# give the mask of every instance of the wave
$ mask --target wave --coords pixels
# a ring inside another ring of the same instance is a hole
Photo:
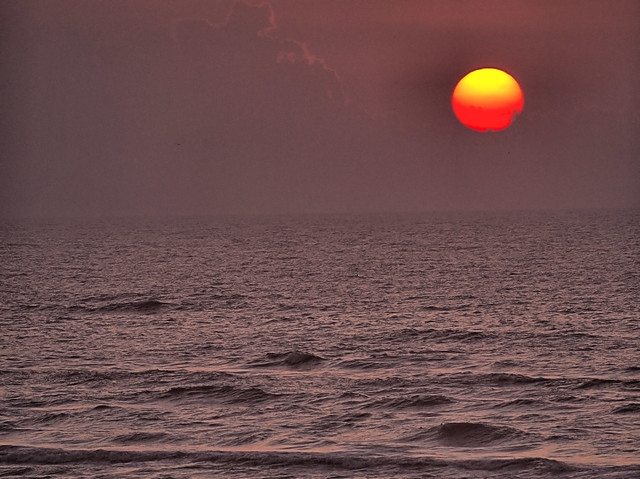
[[[263,358],[252,362],[250,365],[254,367],[266,367],[285,366],[297,368],[300,367],[308,367],[317,365],[326,360],[319,356],[309,353],[298,351],[289,351],[291,352],[277,353],[269,353]]]
[[[250,298],[250,296],[238,293],[214,293],[212,294],[196,294],[182,300],[176,309],[181,311],[190,310],[200,311],[211,310],[212,306],[222,304],[231,307],[246,303]]]
[[[451,422],[442,424],[434,429],[440,443],[448,445],[455,446],[474,447],[500,443],[521,437],[523,433],[516,429],[504,426],[497,426],[480,423],[456,422]]]
[[[466,372],[462,373],[456,373],[448,376],[452,381],[461,382],[469,384],[485,384],[497,386],[526,385],[533,384],[549,383],[557,380],[556,379],[512,373],[486,373],[478,374]]]
[[[160,399],[182,399],[186,398],[205,399],[214,399],[227,404],[254,403],[258,403],[273,399],[280,397],[280,394],[270,393],[258,387],[244,388],[239,388],[231,386],[198,385],[196,386],[186,386],[174,387],[158,395]]]
[[[148,312],[148,313],[157,311],[170,304],[154,299],[146,299],[148,300],[135,301],[120,303],[107,304],[96,309],[96,311],[115,312],[119,311],[128,312]]]
[[[84,303],[107,302],[112,302],[135,298],[139,298],[144,295],[141,293],[127,292],[123,292],[112,294],[106,293],[89,296],[81,299],[80,301]]]
[[[552,379],[543,377],[529,376],[521,374],[507,373],[489,373],[481,376],[481,380],[498,385],[511,384],[534,384],[550,382]]]
[[[486,339],[492,336],[491,334],[481,331],[462,329],[451,329],[447,328],[443,329],[430,328],[426,329],[406,328],[390,334],[390,337],[394,339],[405,340],[411,338],[416,338],[433,339],[451,341],[466,340],[473,341]]]
[[[105,370],[83,369],[67,369],[54,372],[51,376],[52,379],[61,381],[69,385],[75,385],[105,382],[122,379],[129,373],[119,370]]]
[[[541,407],[540,406],[544,405],[544,402],[540,400],[528,398],[521,398],[517,399],[506,401],[495,406],[497,408],[504,408],[515,407],[517,408],[523,406],[528,408],[531,406]]]
[[[123,293],[114,295],[107,294],[92,296],[80,299],[78,303],[66,308],[70,311],[77,311],[87,313],[141,312],[150,314],[169,307],[177,311],[193,310],[202,311],[210,308],[212,304],[224,303],[231,306],[247,300],[247,296],[235,293],[218,293],[206,295],[195,295],[184,297],[177,303],[171,303],[139,293]]]
[[[621,381],[609,379],[593,378],[585,380],[575,387],[577,389],[587,389],[605,387],[611,385],[620,383]]]
[[[102,464],[135,463],[175,460],[195,462],[226,463],[251,467],[284,466],[320,467],[353,471],[357,470],[385,468],[399,468],[424,469],[431,467],[441,471],[443,467],[453,467],[466,471],[470,470],[487,471],[530,471],[534,468],[538,473],[549,474],[572,471],[578,469],[563,462],[539,457],[502,459],[449,460],[420,456],[343,453],[246,451],[230,451],[220,450],[189,452],[177,450],[150,451],[101,449],[77,450],[0,445],[0,463],[26,465],[54,465],[80,463],[97,463]]]
[[[466,468],[493,472],[500,471],[507,471],[511,472],[520,471],[531,471],[535,470],[537,474],[542,474],[546,477],[557,474],[575,471],[578,468],[561,461],[544,458],[534,457],[528,457],[526,458],[502,459],[474,460],[464,461]]]
[[[154,442],[162,440],[168,436],[168,433],[158,432],[149,432],[140,431],[132,433],[123,434],[116,437],[112,439],[112,442],[122,444],[130,444],[137,443]]]
[[[636,389],[640,388],[640,380],[621,380],[613,379],[593,378],[589,378],[591,379],[583,380],[575,389],[586,389],[599,388],[616,385],[626,387],[624,388]]]
[[[449,340],[459,341],[460,340],[481,340],[490,337],[490,335],[486,333],[481,331],[455,330],[445,330],[443,331],[439,331],[438,337],[442,339]]]
[[[351,429],[360,423],[372,417],[372,413],[364,412],[357,410],[356,411],[339,414],[332,413],[323,417],[319,417],[317,421],[314,422],[314,430],[323,434],[328,433],[330,434],[337,430],[344,429]]]
[[[63,369],[51,372],[47,372],[41,380],[49,382],[52,381],[65,384],[67,386],[90,385],[106,384],[111,382],[125,380],[140,375],[141,373],[134,372],[117,369],[106,369],[102,370],[96,369]]]
[[[382,399],[374,402],[367,407],[381,409],[415,409],[428,408],[448,404],[455,402],[454,400],[446,396],[440,395],[414,395],[406,397]]]
[[[221,380],[219,379],[234,377],[231,373],[219,371],[195,371],[191,372],[178,369],[162,369],[126,370],[115,368],[111,369],[63,369],[49,374],[48,378],[70,385],[76,385],[100,383],[109,383],[115,381],[127,381],[146,382],[154,384],[175,378],[184,381],[203,383],[203,382]]]
[[[110,405],[104,404],[99,404],[91,409],[91,411],[106,411],[110,410],[115,409],[115,407]]]
[[[51,395],[45,394],[35,397],[13,397],[6,399],[6,404],[14,408],[47,408],[55,406],[67,405],[78,401],[77,397],[62,393]]]
[[[18,431],[21,429],[17,427],[17,424],[11,421],[5,420],[0,420],[0,433],[7,433],[11,432]]]
[[[186,454],[180,451],[132,451],[97,449],[91,450],[70,450],[53,448],[25,447],[6,445],[0,445],[0,463],[11,464],[61,464],[94,462],[103,463],[113,463],[144,462],[183,458]]]
[[[620,406],[616,408],[612,411],[614,414],[621,414],[640,413],[640,403],[631,403]]]
[[[0,368],[0,386],[6,387],[7,386],[21,386],[32,379],[31,378],[36,374],[31,371],[27,371],[16,369],[4,369]]]
[[[419,308],[422,311],[436,311],[443,312],[450,311],[463,310],[471,306],[465,303],[465,305],[455,306],[450,306],[430,305],[426,305]]]
[[[525,433],[517,429],[506,426],[500,426],[481,423],[461,422],[447,422],[405,438],[406,441],[411,442],[419,441],[431,439],[437,441],[440,445],[455,447],[481,447],[491,445],[495,445],[516,440],[525,436]]]
[[[67,421],[72,415],[64,412],[56,412],[48,411],[29,419],[28,421],[23,421],[22,424],[27,423],[30,425],[51,425],[61,423]]]
[[[121,302],[112,302],[98,306],[74,305],[69,307],[69,310],[74,311],[78,311],[94,313],[115,313],[119,312],[140,313],[152,314],[172,305],[169,303],[154,299],[143,299]]]
[[[346,360],[343,360],[338,363],[338,367],[348,369],[363,369],[361,370],[379,369],[389,367],[388,362],[384,362],[378,359],[350,359]]]

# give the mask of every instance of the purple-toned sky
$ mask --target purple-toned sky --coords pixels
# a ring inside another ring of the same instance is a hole
[[[0,12],[0,215],[9,217],[316,212],[350,212],[557,208],[640,207],[640,3],[636,0],[503,0],[499,1],[453,0],[276,0],[240,3],[229,0],[4,0]],[[487,66],[503,68],[520,82],[526,98],[523,112],[509,129],[495,133],[477,133],[460,125],[451,111],[450,96],[458,80],[471,70]]]

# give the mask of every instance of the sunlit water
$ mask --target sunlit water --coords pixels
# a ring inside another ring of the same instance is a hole
[[[31,477],[305,477],[314,478],[523,477],[640,477],[640,216],[638,212],[266,218],[29,224],[3,224],[1,235],[0,474]]]

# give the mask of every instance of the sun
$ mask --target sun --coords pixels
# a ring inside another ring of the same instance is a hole
[[[461,123],[473,130],[484,132],[501,130],[509,126],[514,120],[517,114],[521,113],[524,103],[523,93],[517,81],[509,74],[501,70],[493,68],[482,68],[469,73],[460,80],[454,90],[452,97],[452,105],[454,113]]]

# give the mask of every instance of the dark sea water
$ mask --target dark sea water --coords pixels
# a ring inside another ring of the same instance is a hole
[[[282,217],[2,224],[0,249],[0,477],[287,478],[525,478],[548,477],[640,478],[640,211],[625,212],[489,214],[401,216]]]

